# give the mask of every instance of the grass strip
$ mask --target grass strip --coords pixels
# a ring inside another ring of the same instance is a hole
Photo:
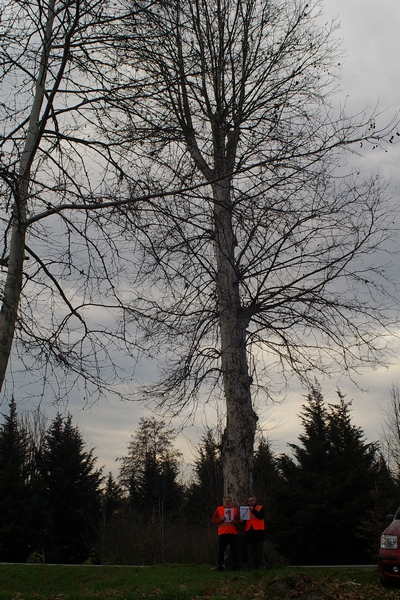
[[[321,568],[315,569],[286,567],[255,571],[226,571],[221,573],[205,565],[175,565],[142,567],[37,565],[20,565],[2,564],[0,568],[0,600],[122,600],[139,599],[166,600],[273,600],[297,598],[301,600],[381,600],[400,597],[400,589],[385,589],[380,586],[377,569],[341,568]]]

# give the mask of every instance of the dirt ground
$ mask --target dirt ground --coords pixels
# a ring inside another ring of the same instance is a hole
[[[263,591],[255,594],[254,600],[277,600],[281,599],[318,600],[373,600],[400,599],[400,588],[383,588],[378,581],[376,584],[366,583],[359,583],[351,580],[351,577],[346,581],[339,582],[334,577],[328,576],[320,577],[313,581],[309,576],[302,574],[296,574],[291,578],[287,578],[282,579],[278,576],[274,578],[267,591]]]

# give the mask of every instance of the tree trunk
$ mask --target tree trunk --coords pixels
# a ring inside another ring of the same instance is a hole
[[[24,253],[25,247],[25,235],[26,203],[23,199],[23,188],[19,194],[21,198],[20,203],[16,200],[13,208],[12,225],[12,232],[10,244],[10,252],[7,264],[7,273],[0,315],[0,392],[4,382],[12,346],[14,335],[22,286]]]
[[[246,330],[248,323],[241,306],[238,274],[235,263],[235,238],[233,230],[229,184],[213,185],[215,205],[214,211],[217,269],[217,288],[219,308],[219,317],[221,340],[221,363],[226,404],[226,424],[222,441],[222,459],[224,482],[224,493],[231,495],[235,502],[243,503],[252,491],[252,470],[254,441],[257,418],[252,406],[250,385],[252,380],[249,374],[246,351]]]
[[[23,281],[23,268],[25,248],[27,207],[31,170],[31,166],[39,144],[41,132],[41,122],[40,115],[45,95],[45,85],[48,68],[48,61],[51,48],[53,27],[55,12],[55,0],[51,0],[48,5],[47,21],[43,34],[43,46],[38,74],[36,80],[36,86],[25,144],[21,157],[14,195],[9,258],[7,264],[7,273],[0,314],[0,392],[4,382],[13,342]]]

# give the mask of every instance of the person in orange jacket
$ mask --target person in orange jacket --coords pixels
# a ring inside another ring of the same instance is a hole
[[[215,511],[212,517],[212,523],[218,525],[218,552],[217,567],[219,571],[224,571],[224,558],[226,549],[229,544],[232,561],[232,567],[234,570],[239,569],[239,544],[237,526],[240,522],[237,508],[233,507],[231,496],[225,496],[223,499],[223,505],[218,507]]]
[[[250,511],[250,519],[245,521],[245,525],[244,538],[247,545],[249,561],[250,565],[257,569],[264,566],[264,559],[263,548],[265,537],[265,525],[264,521],[265,513],[263,506],[257,504],[256,496],[251,495],[248,499],[248,503]]]

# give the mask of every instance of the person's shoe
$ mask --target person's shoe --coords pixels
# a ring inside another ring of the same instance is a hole
[[[219,571],[224,571],[224,567],[222,566],[218,566],[217,569]]]

